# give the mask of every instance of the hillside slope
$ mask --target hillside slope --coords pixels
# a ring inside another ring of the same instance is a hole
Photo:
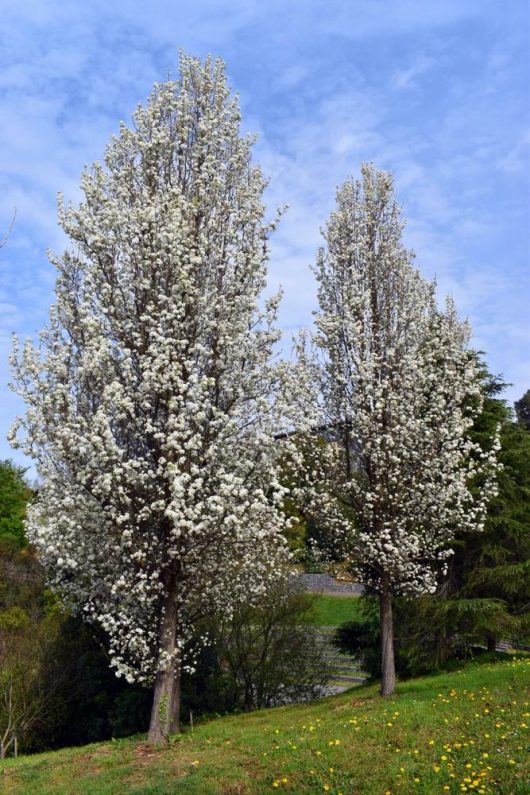
[[[40,795],[166,795],[170,793],[240,795],[271,792],[394,795],[476,792],[521,795],[528,792],[527,731],[530,723],[529,686],[530,660],[522,659],[505,662],[469,665],[461,671],[400,683],[395,698],[380,700],[375,686],[362,687],[315,703],[277,708],[244,715],[224,717],[202,724],[179,738],[171,747],[153,748],[134,738],[5,761],[0,772],[0,792]]]

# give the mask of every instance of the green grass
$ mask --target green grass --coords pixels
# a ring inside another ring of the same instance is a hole
[[[392,699],[380,699],[375,686],[366,686],[317,702],[216,719],[196,727],[194,733],[186,733],[169,747],[151,747],[137,739],[122,740],[5,761],[0,772],[0,792],[39,795],[165,795],[176,793],[191,795],[247,795],[276,792],[357,795],[428,795],[466,793],[521,795],[529,792],[525,747],[530,711],[527,688],[530,660],[521,659],[513,661],[470,665],[463,670],[401,683]]]
[[[360,603],[358,596],[342,596],[316,595],[310,612],[304,622],[312,625],[336,627],[346,622],[354,620],[358,616]]]

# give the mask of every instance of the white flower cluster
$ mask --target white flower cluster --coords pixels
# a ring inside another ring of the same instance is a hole
[[[149,681],[181,653],[196,617],[260,595],[284,557],[282,499],[275,434],[281,426],[281,370],[273,364],[272,349],[278,338],[275,322],[278,298],[260,302],[266,282],[267,238],[273,225],[263,222],[264,176],[251,162],[251,139],[240,137],[238,102],[229,96],[222,64],[182,57],[180,81],[157,85],[146,106],[137,109],[131,129],[124,125],[107,149],[105,161],[82,174],[83,201],[78,207],[60,205],[60,221],[73,247],[53,260],[57,268],[56,301],[37,350],[29,341],[21,349],[16,340],[12,360],[17,388],[28,408],[11,433],[13,443],[36,460],[43,485],[28,517],[28,537],[37,546],[57,588],[109,634],[113,666],[130,679]]]
[[[326,245],[319,254],[315,270],[319,285],[320,310],[317,315],[316,360],[304,368],[317,389],[310,424],[325,429],[331,445],[314,445],[299,454],[299,463],[305,472],[299,488],[309,494],[312,509],[352,560],[354,570],[363,583],[379,593],[383,577],[394,592],[432,592],[436,585],[435,566],[452,553],[448,545],[458,530],[482,528],[487,502],[494,491],[498,440],[492,440],[491,452],[484,454],[469,438],[468,431],[481,405],[480,387],[473,354],[467,348],[469,328],[458,320],[451,300],[441,312],[436,306],[435,285],[424,280],[413,266],[413,256],[401,243],[402,226],[390,176],[365,164],[362,182],[348,181],[337,192],[337,206],[325,231]]]

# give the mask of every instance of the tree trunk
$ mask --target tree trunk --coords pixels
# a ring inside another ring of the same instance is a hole
[[[167,741],[170,735],[180,732],[180,660],[176,651],[177,614],[176,599],[176,580],[173,574],[169,579],[164,606],[164,613],[161,624],[160,637],[160,653],[161,661],[156,677],[148,738],[149,742],[156,743]],[[164,661],[170,659],[169,663]]]
[[[381,680],[381,696],[388,696],[394,694],[396,681],[395,666],[394,643],[392,606],[392,597],[388,575],[383,575],[382,582],[382,590],[380,596],[380,620],[382,673]]]
[[[493,652],[496,650],[497,644],[497,639],[494,635],[488,634],[487,639],[487,649],[489,652]]]

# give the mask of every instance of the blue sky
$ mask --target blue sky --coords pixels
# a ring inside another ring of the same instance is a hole
[[[154,82],[176,74],[179,48],[202,57],[211,52],[225,60],[231,85],[240,95],[245,129],[259,133],[255,156],[271,179],[267,197],[270,208],[287,203],[291,206],[272,242],[270,285],[282,284],[285,294],[280,320],[287,333],[310,323],[316,293],[309,267],[320,241],[319,230],[333,206],[335,189],[367,159],[395,174],[397,194],[408,222],[406,237],[425,275],[437,277],[441,293],[452,292],[461,314],[471,318],[475,345],[486,352],[490,367],[515,385],[505,394],[512,401],[530,387],[529,260],[530,247],[529,174],[530,133],[529,90],[530,1],[470,0],[266,0],[167,0],[133,1],[3,0],[0,48],[0,230],[7,228],[15,206],[18,214],[9,242],[0,252],[0,458],[24,459],[10,450],[4,435],[22,405],[7,387],[11,332],[32,336],[44,324],[53,295],[54,272],[46,257],[46,249],[61,250],[66,243],[56,223],[56,192],[76,201],[81,168],[102,156],[105,144],[138,103],[145,101]]]

